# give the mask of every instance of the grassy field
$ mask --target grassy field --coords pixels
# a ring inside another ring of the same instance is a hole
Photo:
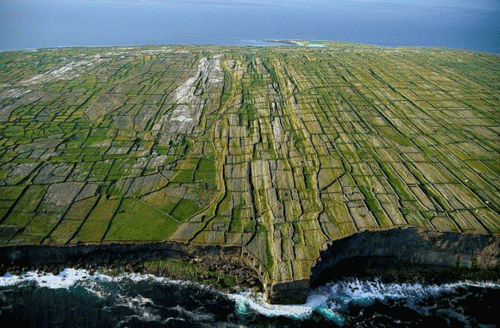
[[[457,50],[416,48],[383,48],[351,44],[324,42],[322,48],[294,47],[258,47],[176,46],[163,47],[49,49],[0,53],[0,241],[2,245],[95,243],[173,240],[198,245],[239,246],[271,281],[278,282],[305,278],[326,242],[368,229],[415,226],[431,230],[491,234],[500,234],[500,56]],[[175,262],[167,270],[178,270]]]

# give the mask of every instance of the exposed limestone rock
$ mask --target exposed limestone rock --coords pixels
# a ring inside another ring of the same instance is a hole
[[[52,211],[65,208],[71,205],[77,195],[78,195],[84,184],[80,182],[68,182],[64,183],[59,183],[50,185],[40,206],[42,210]]]
[[[107,259],[120,258],[123,244],[148,240],[184,243],[186,248],[201,245],[238,248],[242,258],[267,287],[270,302],[292,302],[302,300],[307,291],[309,278],[314,285],[334,266],[337,271],[355,267],[354,263],[376,263],[379,257],[396,273],[406,260],[429,267],[472,266],[498,272],[500,251],[497,237],[500,232],[499,98],[498,94],[499,56],[464,51],[408,48],[394,49],[347,44],[325,43],[325,48],[236,48],[220,46],[195,47],[187,46],[42,50],[33,52],[9,52],[0,73],[0,242],[8,246],[18,245],[99,243]],[[111,253],[106,241],[120,244]],[[417,226],[420,230],[402,229]]]
[[[31,174],[39,165],[38,163],[22,163],[15,165],[13,169],[9,174],[6,179],[6,183],[9,185],[14,185],[18,183]]]
[[[99,184],[89,183],[84,186],[78,195],[74,200],[76,202],[92,197],[96,195],[99,188]]]
[[[223,74],[220,61],[221,55],[215,55],[212,59],[202,58],[199,62],[197,71],[194,76],[190,78],[175,90],[173,99],[176,105],[172,112],[168,113],[153,127],[153,131],[161,131],[166,135],[162,138],[170,139],[168,135],[186,134],[191,133],[198,124],[203,111],[206,101],[204,94],[210,95],[213,90],[220,87],[223,80]]]
[[[119,107],[123,104],[123,100],[120,94],[102,94],[85,110],[85,114],[89,119],[90,121],[95,122],[98,118],[103,116],[111,112]]]
[[[33,180],[33,182],[39,184],[56,183],[65,181],[67,176],[71,173],[74,164],[66,163],[49,163],[42,167],[38,173]]]
[[[50,71],[40,74],[35,75],[18,83],[23,86],[28,86],[36,84],[45,83],[50,81],[59,80],[68,80],[77,77],[81,74],[85,73],[88,69],[94,65],[98,64],[104,60],[99,54],[94,56],[90,57],[85,60],[77,62],[70,61],[72,62],[67,63],[62,66]]]

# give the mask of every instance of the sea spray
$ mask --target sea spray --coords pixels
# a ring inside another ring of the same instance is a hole
[[[408,299],[412,298],[419,299],[437,295],[441,292],[452,288],[459,284],[441,285],[424,285],[417,283],[383,283],[377,280],[371,281],[366,281],[355,279],[329,283],[311,292],[312,295],[321,295],[327,298],[327,302],[333,310],[343,310],[349,303],[354,303],[362,305],[369,305],[376,300],[395,299]]]
[[[431,324],[439,324],[447,326],[466,327],[481,325],[485,327],[498,327],[500,321],[492,316],[494,309],[500,300],[500,285],[492,282],[460,282],[437,285],[428,285],[416,283],[383,283],[377,280],[369,281],[354,279],[348,279],[340,281],[332,282],[311,292],[311,295],[320,295],[327,298],[325,307],[340,317],[342,321],[335,321],[340,325],[344,324],[348,326],[357,325],[369,327],[378,327],[382,325],[388,325],[392,327],[423,326]]]
[[[275,317],[284,316],[296,319],[301,319],[306,318],[311,314],[315,307],[311,304],[307,303],[303,305],[280,305],[270,304],[265,301],[263,293],[254,293],[250,291],[244,291],[240,293],[228,295],[238,304],[237,309],[242,315],[246,315],[252,311],[262,314],[268,317]]]
[[[250,317],[252,314],[257,313],[269,318],[277,318],[281,317],[290,318],[299,321],[309,320],[315,314],[321,315],[324,318],[340,325],[343,321],[340,315],[328,308],[327,305],[328,296],[320,294],[311,294],[308,298],[305,304],[295,305],[280,305],[267,303],[263,293],[256,293],[249,291],[244,291],[237,294],[230,294],[229,296],[237,302],[237,315],[244,319]]]
[[[90,274],[87,270],[66,269],[57,275],[32,271],[18,276],[7,274],[0,278],[0,317],[14,320],[18,326],[46,327],[63,327],[74,326],[97,327],[144,327],[171,324],[176,322],[186,326],[211,327],[230,327],[236,324],[234,313],[235,303],[225,295],[211,288],[185,281],[176,281],[147,274],[122,274],[115,277],[97,273]]]
[[[87,270],[79,269],[75,269],[67,268],[60,272],[59,274],[55,275],[51,273],[47,273],[35,271],[30,271],[20,275],[13,275],[7,272],[4,276],[0,278],[0,287],[15,285],[30,282],[36,283],[39,287],[43,287],[55,289],[60,288],[68,288],[77,282],[85,280],[90,277],[97,278],[102,276],[98,273],[91,275]]]
[[[349,279],[329,283],[312,291],[306,303],[299,305],[273,305],[265,302],[264,294],[243,290],[230,294],[224,294],[209,287],[185,281],[176,281],[147,274],[128,273],[114,276],[77,269],[66,269],[57,274],[32,271],[19,275],[7,274],[0,278],[0,318],[6,322],[11,319],[20,327],[61,327],[74,326],[97,327],[153,327],[170,325],[192,327],[307,327],[318,322],[323,326],[357,326],[376,327],[388,322],[394,327],[423,326],[433,323],[442,325],[495,327],[499,323],[492,314],[500,300],[500,285],[486,282],[463,282],[439,285],[383,283],[379,281],[369,281]]]

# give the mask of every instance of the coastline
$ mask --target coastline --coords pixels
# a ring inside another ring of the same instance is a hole
[[[384,283],[413,283],[427,285],[454,283],[463,281],[500,283],[500,268],[497,264],[499,238],[491,235],[430,233],[409,228],[360,233],[338,240],[322,253],[311,273],[310,280],[273,285],[261,277],[245,256],[240,247],[196,246],[172,242],[122,244],[79,244],[67,246],[44,245],[0,246],[0,276],[7,274],[20,275],[32,271],[56,275],[68,268],[85,270],[113,276],[129,273],[149,274],[174,280],[189,281],[212,287],[227,294],[242,289],[267,293],[267,302],[274,304],[303,304],[312,290],[329,283],[357,279],[365,281],[380,281]],[[408,254],[423,255],[422,259],[413,258]],[[448,250],[443,252],[442,246],[447,246]]]
[[[58,274],[67,268],[82,269],[112,276],[116,276],[125,273],[133,273],[150,274],[175,280],[183,280],[201,283],[225,292],[231,292],[238,288],[250,289],[254,291],[263,291],[263,287],[256,272],[249,268],[241,258],[239,252],[234,248],[200,247],[196,248],[192,247],[181,250],[184,245],[168,243],[156,243],[152,244],[124,244],[102,245],[50,246],[35,245],[31,246],[21,246],[25,253],[21,256],[18,247],[0,247],[0,276],[7,274],[18,275],[31,271]],[[123,255],[117,252],[120,248],[126,249]],[[46,258],[52,256],[52,261]],[[7,259],[10,252],[10,261]]]
[[[0,263],[0,278],[14,276],[21,277],[26,274],[33,272],[37,275],[51,274],[58,276],[68,270],[86,270],[90,276],[95,274],[113,277],[123,277],[129,274],[150,275],[156,278],[166,278],[174,282],[184,282],[197,284],[204,287],[210,288],[228,295],[248,295],[243,297],[265,293],[265,289],[254,272],[234,259],[224,263],[224,257],[206,257],[187,260],[174,259],[164,260],[142,261],[134,263],[124,263],[118,260],[106,264],[81,261],[80,263],[50,264],[27,266],[5,266]],[[353,259],[342,263],[343,273],[331,276],[330,280],[316,281],[310,288],[310,296],[314,298],[318,290],[323,290],[329,286],[341,284],[381,284],[389,286],[420,286],[424,288],[432,288],[436,286],[458,285],[463,284],[500,286],[500,269],[492,270],[421,265],[397,262],[389,258],[375,258]],[[268,310],[298,306],[307,308],[311,307],[309,296],[307,302],[287,302],[283,304],[275,304],[263,298],[258,302],[263,302],[260,306]],[[148,265],[152,262],[178,264],[173,267],[189,269],[182,271],[172,269],[172,265]],[[202,270],[192,270],[193,266]],[[331,268],[331,272],[335,272],[335,268]]]
[[[496,283],[463,281],[428,285],[420,283],[388,282],[379,279],[365,280],[359,277],[334,281],[312,290],[305,304],[275,305],[266,302],[262,293],[247,289],[221,289],[203,282],[194,282],[142,273],[120,272],[118,268],[104,270],[101,266],[94,272],[83,269],[67,268],[57,274],[33,271],[20,275],[6,275],[1,278],[2,292],[7,292],[13,301],[1,304],[3,318],[11,316],[18,322],[34,321],[41,317],[44,322],[59,323],[51,320],[51,315],[57,313],[57,318],[66,324],[74,320],[75,311],[71,304],[78,302],[78,318],[90,318],[101,322],[134,320],[131,327],[142,327],[173,320],[185,323],[187,319],[192,325],[206,327],[219,327],[219,322],[227,322],[231,328],[236,324],[240,327],[307,327],[310,323],[334,327],[353,326],[358,322],[370,322],[375,328],[380,319],[393,320],[396,327],[402,327],[400,318],[401,310],[412,315],[404,319],[406,323],[419,323],[424,320],[441,322],[456,318],[455,314],[471,313],[468,317],[460,316],[465,321],[493,323],[494,320],[486,320],[473,309],[484,307],[482,312],[491,312],[491,302],[499,298],[500,284]],[[95,316],[103,306],[110,310]],[[195,325],[200,321],[211,325]],[[33,309],[24,313],[22,309]],[[429,306],[434,310],[428,313]],[[100,326],[117,326],[108,324]],[[461,307],[456,308],[457,302]]]
[[[74,45],[52,46],[41,46],[21,48],[0,49],[0,53],[23,52],[32,52],[52,50],[91,49],[124,49],[145,48],[170,47],[219,47],[223,48],[227,47],[244,48],[256,47],[260,48],[265,47],[282,47],[305,48],[324,48],[311,46],[308,45],[318,43],[327,46],[333,46],[371,47],[381,49],[396,50],[400,49],[404,50],[411,49],[428,49],[454,51],[462,51],[474,53],[500,56],[500,51],[494,50],[485,50],[469,48],[463,48],[455,46],[427,45],[414,45],[410,44],[402,45],[391,45],[351,41],[333,40],[277,39],[239,39],[236,41],[221,43],[183,43],[133,44],[125,44],[115,45],[111,44],[93,45]]]
[[[16,54],[41,66],[14,65],[5,78],[15,77],[18,69],[25,68],[18,87],[6,83],[2,85],[14,104],[3,111],[10,116],[4,127],[5,144],[2,194],[3,214],[0,230],[5,246],[0,248],[0,261],[5,269],[57,271],[68,266],[132,271],[149,270],[157,274],[184,277],[182,266],[192,271],[186,278],[201,281],[213,279],[224,288],[251,281],[255,285],[260,281],[270,304],[304,303],[316,278],[334,266],[343,271],[342,260],[375,256],[396,257],[393,261],[453,267],[484,267],[495,270],[500,266],[499,211],[495,191],[496,173],[474,175],[475,166],[458,159],[477,155],[480,144],[489,150],[491,134],[472,124],[465,133],[461,127],[468,122],[486,122],[494,128],[498,124],[488,115],[492,102],[484,100],[483,110],[461,99],[477,94],[461,92],[455,82],[449,86],[456,103],[441,94],[438,102],[423,85],[414,84],[414,98],[427,99],[426,106],[408,98],[404,81],[387,82],[381,76],[391,61],[378,63],[378,56],[385,55],[407,68],[408,80],[424,72],[428,83],[449,79],[463,71],[464,87],[471,78],[486,85],[478,90],[494,94],[495,58],[461,56],[466,65],[451,65],[447,60],[458,52],[412,53],[417,61],[435,60],[428,68],[412,61],[398,51],[359,55],[332,44],[329,51],[279,47],[276,51],[260,50],[225,52],[215,49],[184,51],[143,51],[139,48],[135,53],[89,54],[55,51],[56,58]],[[29,107],[24,103],[40,100],[55,103],[45,92],[56,95],[50,86],[61,79],[63,105],[80,104],[79,112],[50,114],[44,107]],[[432,130],[413,114],[416,109],[432,118],[429,127],[442,120],[440,107],[452,111],[458,105],[466,108],[467,121],[450,115],[450,130]],[[422,123],[418,137],[427,142],[430,137],[444,157],[437,162],[426,146],[397,127]],[[353,73],[340,71],[336,66],[354,67],[374,66],[372,72],[358,71],[367,81],[345,83]],[[122,104],[130,103],[152,117],[137,123]],[[395,104],[382,111],[379,103],[407,98],[410,117]],[[481,153],[478,165],[495,163],[494,153]],[[402,93],[376,94],[368,90],[390,86]],[[465,144],[448,153],[449,134]],[[161,77],[161,82],[152,80],[135,85],[144,74]],[[85,80],[98,72],[106,87]],[[168,74],[161,71],[164,62],[177,63]],[[371,126],[368,135],[352,128],[356,126]],[[479,145],[466,142],[469,135],[476,135]],[[170,260],[183,261],[175,271]],[[256,137],[269,139],[261,148]],[[79,93],[88,89],[96,92],[93,96]],[[247,99],[240,98],[240,91],[248,90]],[[454,172],[465,165],[468,169],[458,175]],[[328,117],[335,114],[336,126]],[[395,280],[401,275],[395,266]],[[261,104],[252,110],[246,105]],[[84,82],[79,92],[72,90]],[[449,66],[458,70],[449,74]],[[264,129],[255,130],[256,123]]]

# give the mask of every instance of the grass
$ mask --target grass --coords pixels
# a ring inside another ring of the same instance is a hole
[[[225,274],[221,274],[215,271],[206,270],[197,265],[187,261],[173,260],[153,260],[143,262],[142,265],[145,270],[152,273],[165,275],[177,279],[194,281],[213,286],[217,288],[228,288],[237,286],[237,281],[235,277]]]
[[[192,182],[193,178],[193,175],[194,171],[185,170],[181,170],[177,172],[171,180],[171,182],[182,183],[188,183]]]
[[[199,207],[198,203],[192,200],[186,199],[181,199],[170,213],[171,215],[180,221],[184,221],[191,217],[194,214],[198,212],[199,208]]]
[[[109,241],[137,241],[164,240],[177,230],[178,223],[173,218],[162,212],[136,199],[130,198],[123,200],[114,217],[109,230],[106,235],[105,239]]]
[[[499,161],[499,109],[500,61],[498,56],[464,51],[402,48],[395,49],[345,43],[323,42],[325,48],[292,47],[250,48],[211,46],[198,47],[170,46],[167,50],[151,47],[126,49],[83,48],[0,53],[0,229],[4,243],[52,243],[146,241],[178,238],[183,242],[208,242],[244,246],[272,273],[282,255],[274,242],[293,248],[303,262],[283,264],[288,268],[281,279],[302,279],[319,254],[320,240],[333,240],[357,232],[354,209],[364,205],[382,228],[408,223],[424,228],[451,231],[459,229],[476,232],[500,233]],[[194,76],[196,90],[184,90],[194,102],[202,102],[192,122],[194,134],[171,132],[179,122],[169,116],[178,106],[176,98],[180,85]],[[52,208],[38,205],[57,203],[58,199],[47,200],[47,188],[57,182],[81,182],[99,187],[81,201]],[[221,85],[195,75],[201,57],[212,58],[221,53]],[[36,83],[29,78],[60,68],[70,61],[86,60],[105,54],[106,61],[83,66],[61,78],[48,74]],[[292,241],[282,242],[273,227],[294,227]],[[154,264],[170,269],[200,274],[185,263]],[[456,216],[465,206],[471,215]],[[142,50],[155,50],[155,55],[144,54]]]
[[[214,156],[209,156],[211,157],[202,157],[199,162],[197,170],[204,172],[215,172],[215,160]]]
[[[22,192],[25,188],[25,186],[3,186],[5,187],[0,187],[0,200],[15,200],[20,196]]]

